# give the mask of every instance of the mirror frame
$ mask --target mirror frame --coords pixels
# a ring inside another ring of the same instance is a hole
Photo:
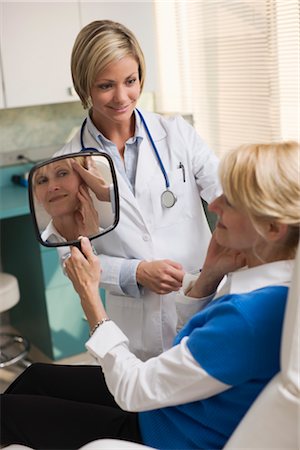
[[[120,217],[119,194],[116,172],[114,166],[112,159],[108,154],[95,150],[87,149],[83,151],[75,153],[69,153],[65,154],[45,160],[34,165],[29,172],[28,181],[28,190],[30,211],[34,226],[35,233],[38,241],[43,246],[52,248],[74,246],[80,248],[80,240],[67,241],[67,243],[62,242],[54,243],[50,243],[42,240],[36,217],[35,210],[33,190],[33,176],[36,170],[50,163],[65,159],[72,157],[85,156],[102,156],[108,161],[112,176],[112,180],[114,187],[115,216],[114,223],[102,232],[91,237],[88,239],[91,241],[104,235],[110,232],[117,226]]]

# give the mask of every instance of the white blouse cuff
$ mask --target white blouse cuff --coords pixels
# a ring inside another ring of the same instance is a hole
[[[107,353],[111,351],[112,348],[122,343],[128,344],[128,339],[124,333],[120,329],[113,321],[108,321],[100,325],[86,343],[85,345],[88,351],[96,358],[104,358]]]
[[[194,304],[194,306],[196,302],[199,304],[205,303],[206,304],[211,300],[212,300],[215,294],[215,293],[211,294],[211,295],[200,298],[191,297],[186,295],[186,294],[194,285],[199,275],[199,274],[196,275],[188,273],[184,275],[182,287],[178,292],[176,298],[176,303],[189,305]]]

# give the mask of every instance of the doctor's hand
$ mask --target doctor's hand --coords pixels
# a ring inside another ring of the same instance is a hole
[[[64,270],[71,281],[80,298],[82,307],[92,329],[97,322],[107,317],[99,294],[99,287],[101,272],[100,262],[97,256],[93,252],[90,242],[86,237],[80,239],[81,247],[82,252],[74,246],[71,249],[71,256],[64,261]]]
[[[139,284],[158,294],[163,295],[174,291],[178,291],[181,287],[184,274],[181,264],[167,259],[147,262],[149,261],[143,261],[138,265],[136,273],[136,279]]]
[[[211,239],[208,249],[205,261],[203,265],[202,270],[197,280],[191,290],[186,294],[191,297],[201,298],[213,294],[216,290],[223,277],[229,273],[237,270],[246,265],[245,255],[240,251],[221,246],[217,241],[215,236],[216,232],[214,232]]]
[[[73,169],[80,174],[79,175],[86,184],[95,194],[99,201],[105,201],[110,202],[110,188],[102,177],[100,172],[95,163],[92,159],[88,157],[87,159],[88,165],[87,169],[78,164],[75,159],[71,161]]]

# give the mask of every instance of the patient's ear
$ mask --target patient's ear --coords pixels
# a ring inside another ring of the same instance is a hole
[[[273,221],[266,224],[266,235],[269,241],[279,241],[283,239],[287,234],[288,229],[288,225],[286,224],[279,223],[275,221]]]

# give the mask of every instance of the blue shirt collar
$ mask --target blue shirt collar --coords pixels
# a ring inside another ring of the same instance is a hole
[[[86,125],[88,130],[94,139],[98,142],[101,147],[102,150],[105,151],[105,146],[109,146],[114,145],[111,141],[104,136],[96,127],[92,121],[92,120],[89,113],[87,117],[87,121]],[[141,142],[143,140],[144,136],[144,132],[140,117],[139,116],[135,109],[134,111],[135,117],[135,131],[134,136],[128,139],[127,144],[131,144],[136,142],[137,144]]]

